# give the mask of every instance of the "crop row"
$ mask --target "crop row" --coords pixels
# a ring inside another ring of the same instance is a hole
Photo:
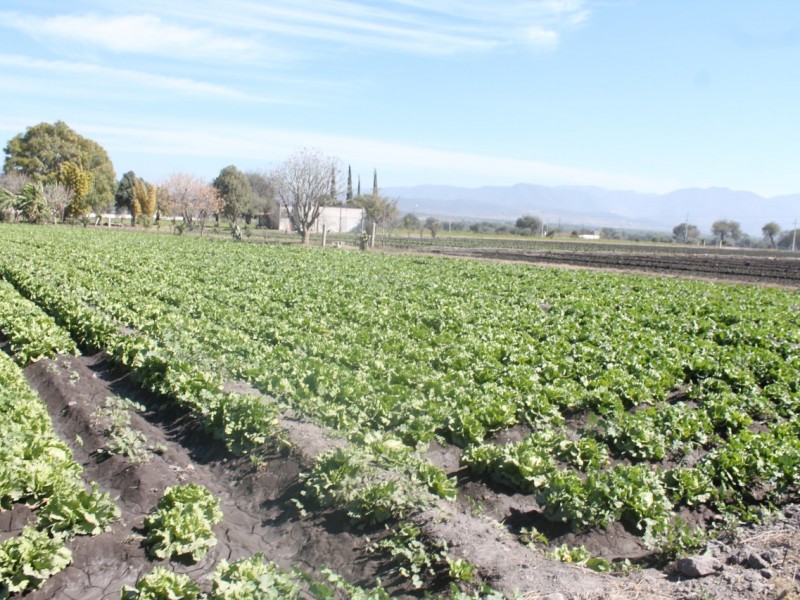
[[[18,503],[24,503],[35,509],[35,519],[16,536],[8,538],[0,546],[0,596],[36,589],[51,576],[66,567],[71,561],[71,552],[65,545],[65,540],[76,535],[95,535],[105,530],[109,524],[119,516],[119,509],[106,493],[101,493],[94,484],[88,491],[81,478],[82,469],[75,461],[70,450],[54,433],[51,420],[43,403],[29,387],[19,367],[4,353],[0,352],[0,411],[4,417],[3,434],[0,438],[0,506],[6,511]]]
[[[440,436],[465,447],[471,467],[541,496],[551,516],[578,525],[650,518],[648,511],[631,509],[614,494],[648,484],[659,514],[669,514],[678,503],[708,502],[743,504],[759,501],[751,490],[763,485],[775,502],[797,493],[797,447],[780,452],[800,408],[800,316],[795,295],[785,291],[436,259],[257,245],[76,230],[25,231],[0,227],[0,274],[69,328],[83,345],[108,349],[118,360],[133,364],[152,387],[180,398],[213,398],[197,409],[219,422],[219,387],[227,380],[244,380],[300,411],[361,440],[369,430],[395,436],[413,448]],[[530,450],[542,445],[539,435],[564,441],[567,453],[553,463],[553,453],[534,484],[525,474],[536,469],[536,453],[492,445],[492,434],[516,425],[531,429]],[[684,470],[662,469],[663,460]]]

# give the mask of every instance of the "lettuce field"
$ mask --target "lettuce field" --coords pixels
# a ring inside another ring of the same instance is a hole
[[[678,550],[712,534],[713,523],[729,518],[752,520],[766,508],[797,502],[800,462],[800,295],[793,290],[336,249],[306,248],[74,228],[4,226],[0,228],[0,283],[47,312],[83,351],[105,350],[115,362],[133,370],[142,386],[186,405],[234,453],[248,453],[278,435],[277,417],[288,410],[341,433],[354,449],[323,457],[308,477],[303,503],[345,506],[354,518],[374,524],[403,521],[414,509],[418,497],[396,490],[359,495],[345,479],[345,462],[351,470],[366,464],[407,474],[418,488],[453,502],[464,479],[535,500],[539,521],[578,533],[618,524],[653,548]],[[454,448],[460,458],[458,478],[424,459],[431,444]],[[244,383],[276,400],[269,406],[230,391],[232,383]],[[13,341],[13,314],[2,332]]]

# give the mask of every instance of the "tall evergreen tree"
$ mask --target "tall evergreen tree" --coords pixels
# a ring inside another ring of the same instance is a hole
[[[114,198],[117,209],[126,208],[130,210],[134,197],[134,189],[137,178],[134,171],[127,171],[122,177],[117,186]]]
[[[378,170],[374,169],[373,180],[373,188],[372,195],[375,197],[379,196],[378,195],[378,188],[377,171]]]
[[[348,165],[348,176],[347,183],[346,202],[351,203],[353,199],[352,173],[350,165]]]
[[[357,196],[361,197],[361,189],[360,174],[358,177]]]
[[[329,193],[330,197],[330,204],[337,204],[337,194],[336,169],[335,165],[331,165],[330,185],[330,189]]]

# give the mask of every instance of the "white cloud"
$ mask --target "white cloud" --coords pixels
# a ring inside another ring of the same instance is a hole
[[[19,30],[42,42],[63,41],[82,44],[116,52],[166,56],[176,58],[204,58],[222,61],[226,59],[253,60],[264,54],[265,49],[259,42],[239,35],[233,36],[220,34],[209,28],[192,28],[165,22],[158,16],[148,14],[113,16],[89,14],[83,15],[63,15],[48,17],[25,15],[6,14],[0,15],[5,25]]]
[[[277,102],[276,99],[251,95],[230,87],[181,77],[164,76],[135,70],[106,67],[88,63],[71,62],[58,60],[54,61],[41,60],[17,55],[0,55],[0,65],[19,69],[48,71],[58,74],[70,74],[101,78],[106,81],[113,79],[125,84],[196,95],[218,97],[236,100],[259,102]],[[47,81],[48,85],[52,86],[52,81]]]
[[[533,26],[526,29],[525,36],[528,42],[535,46],[546,48],[553,48],[558,44],[559,38],[559,34],[555,31],[538,26]]]
[[[335,43],[338,47],[357,47],[420,54],[454,54],[466,52],[486,52],[502,47],[524,46],[555,47],[563,33],[586,21],[590,13],[585,0],[505,0],[489,3],[478,0],[441,0],[434,2],[415,0],[391,0],[380,4],[359,0],[273,0],[267,3],[248,0],[229,0],[225,2],[176,0],[166,3],[154,0],[121,1],[114,7],[118,11],[132,11],[137,14],[122,16],[60,16],[43,19],[16,19],[15,26],[35,36],[37,31],[118,51],[189,57],[222,55],[236,57],[268,56],[283,58],[319,52],[319,44]],[[264,45],[267,39],[272,50],[267,51]]]

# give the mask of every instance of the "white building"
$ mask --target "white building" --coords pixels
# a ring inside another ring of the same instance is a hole
[[[363,218],[363,209],[340,206],[326,206],[321,209],[320,215],[311,230],[312,233],[321,233],[324,225],[328,233],[341,233],[356,232],[360,231]],[[279,226],[279,231],[294,231],[292,224],[285,207],[281,207]]]

